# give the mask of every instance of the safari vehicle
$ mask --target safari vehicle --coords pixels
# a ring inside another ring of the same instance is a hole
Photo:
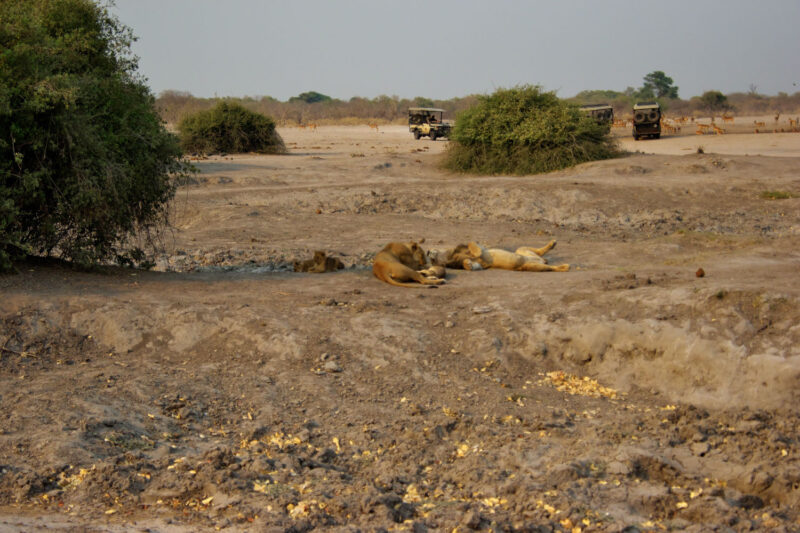
[[[638,140],[642,137],[649,136],[656,139],[660,138],[661,130],[661,112],[660,105],[656,102],[642,102],[634,105],[633,110],[633,134],[634,140]]]
[[[608,104],[598,104],[594,105],[585,105],[580,107],[581,111],[589,115],[601,124],[608,124],[609,126],[613,123],[614,115],[612,106]]]
[[[449,137],[453,125],[448,121],[444,121],[443,116],[444,110],[436,108],[409,108],[408,113],[408,117],[409,131],[413,133],[415,140],[427,135],[433,141],[440,137]]]

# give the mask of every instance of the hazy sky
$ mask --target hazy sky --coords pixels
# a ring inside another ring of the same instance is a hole
[[[281,100],[312,90],[345,100],[357,95],[372,98],[382,94],[412,98],[418,95],[442,100],[522,84],[540,84],[566,98],[586,89],[624,90],[628,86],[639,87],[646,73],[660,69],[673,78],[683,99],[714,89],[727,93],[748,91],[752,83],[763,94],[800,92],[800,0],[734,0],[604,1],[352,0],[118,0],[112,10],[140,38],[133,48],[140,59],[140,69],[155,94],[168,89],[187,91],[197,96],[272,96]]]

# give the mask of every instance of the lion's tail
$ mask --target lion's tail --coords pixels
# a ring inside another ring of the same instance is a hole
[[[430,285],[422,284],[414,282],[399,282],[395,280],[390,278],[390,280],[383,280],[390,284],[396,286],[412,288],[426,288],[437,287],[437,285]]]

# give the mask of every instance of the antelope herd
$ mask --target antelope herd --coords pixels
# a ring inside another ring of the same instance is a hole
[[[671,118],[662,118],[661,123],[661,127],[664,134],[670,134],[675,135],[681,133],[681,126],[691,123],[696,126],[695,134],[699,135],[710,134],[722,135],[729,132],[714,123],[713,116],[710,123],[704,123],[696,122],[695,117],[680,116]],[[778,128],[781,117],[780,113],[774,114],[775,127],[771,127],[767,130],[767,122],[754,120],[753,123],[754,133],[763,133],[770,132],[774,133],[785,132],[800,132],[800,117],[792,118],[787,118],[788,124],[788,128]],[[623,119],[615,118],[611,127],[618,128],[632,127],[633,123],[632,119]],[[720,117],[723,124],[735,124],[735,116],[725,113]]]
[[[297,126],[298,129],[316,132],[317,130],[317,123],[299,123]],[[367,124],[370,129],[376,131],[374,132],[379,132],[379,124],[375,122],[371,122]]]

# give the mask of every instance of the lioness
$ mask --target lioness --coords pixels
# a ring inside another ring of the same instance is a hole
[[[424,285],[440,285],[446,281],[440,277],[436,276],[437,272],[444,275],[444,270],[440,268],[429,267],[426,254],[419,244],[415,242],[404,243],[400,242],[390,242],[375,257],[373,263],[373,274],[379,279],[392,285],[407,287],[420,287]],[[413,281],[422,285],[417,285]]]
[[[475,242],[471,242],[466,245],[462,244],[444,252],[433,253],[429,254],[429,258],[432,263],[451,268],[470,270],[478,270],[492,268],[509,270],[539,272],[550,271],[567,272],[571,265],[565,264],[554,266],[548,265],[543,255],[555,247],[557,241],[553,240],[543,247],[537,248],[526,246],[520,247],[513,252],[497,248],[487,248]]]

